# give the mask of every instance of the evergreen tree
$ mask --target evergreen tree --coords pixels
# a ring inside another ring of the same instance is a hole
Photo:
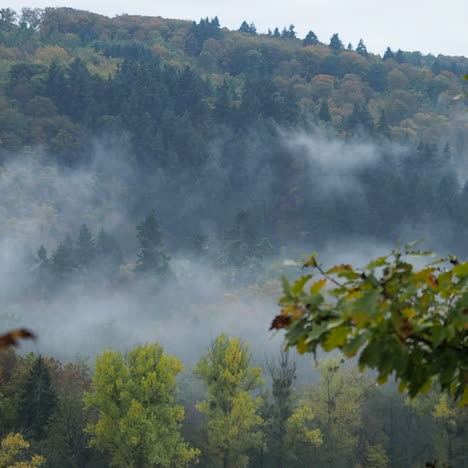
[[[320,107],[318,116],[320,120],[325,122],[329,122],[332,120],[328,104],[326,100],[322,100]]]
[[[306,46],[312,45],[316,45],[319,43],[318,38],[314,32],[310,30],[306,36],[303,41],[303,45]]]
[[[288,29],[287,30],[285,26],[282,31],[281,36],[283,38],[287,38],[291,39],[296,38],[296,33],[294,30],[294,25],[290,25]]]
[[[137,236],[140,246],[140,250],[138,254],[137,265],[136,269],[140,272],[161,275],[167,275],[169,272],[169,263],[170,257],[167,253],[162,236],[161,230],[154,208],[141,223],[137,225]]]
[[[404,55],[401,49],[398,49],[398,50],[395,55],[395,60],[400,64],[404,63],[405,60]]]
[[[387,48],[384,54],[383,58],[384,62],[385,60],[394,59],[395,56],[393,52],[390,47],[387,47]]]
[[[380,116],[376,126],[377,132],[387,137],[391,136],[390,135],[390,131],[384,110],[382,110],[380,114]]]
[[[123,256],[121,248],[115,237],[105,232],[103,228],[101,228],[96,245],[96,255],[99,265],[112,272],[118,269],[123,262]]]
[[[254,23],[250,23],[249,25],[246,21],[243,21],[238,31],[241,32],[243,32],[249,34],[256,35],[257,33],[256,27],[255,27]]]
[[[369,55],[366,47],[362,39],[360,39],[357,47],[356,50],[357,53],[363,56],[367,56]]]
[[[442,69],[440,61],[437,57],[436,59],[431,66],[431,70],[434,75],[436,75],[440,74]]]
[[[317,429],[310,429],[309,424],[313,417],[311,408],[298,403],[294,393],[294,382],[296,378],[296,364],[290,360],[288,352],[282,351],[278,363],[272,362],[268,366],[272,382],[272,396],[264,406],[264,411],[266,422],[266,440],[268,451],[268,466],[274,466],[278,468],[290,467],[297,458],[297,449],[300,444],[305,444],[311,446],[319,446],[322,442],[321,432]]]
[[[280,38],[281,36],[281,34],[278,27],[277,26],[274,30],[273,35],[276,38]]]
[[[337,33],[336,33],[332,35],[329,46],[334,52],[339,51],[344,49],[344,46],[342,42]]]
[[[89,268],[95,257],[96,253],[96,249],[94,240],[90,231],[87,225],[83,224],[80,230],[76,246],[76,255],[77,263],[80,268]]]
[[[347,49],[349,51],[353,51],[353,46],[351,42],[349,44],[348,42]]]
[[[29,437],[35,440],[41,440],[45,437],[47,424],[54,411],[57,401],[56,392],[52,384],[48,367],[42,356],[38,356],[33,363],[23,387],[19,395],[17,405],[17,419],[18,429]]]
[[[61,242],[55,250],[52,255],[51,263],[51,267],[52,271],[56,278],[63,279],[71,274],[75,269],[76,265],[75,256],[75,252],[73,246],[73,242],[71,237],[68,233],[63,242]]]

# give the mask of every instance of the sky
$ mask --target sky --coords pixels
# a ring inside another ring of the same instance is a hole
[[[57,7],[64,6],[86,10],[112,17],[122,13],[182,19],[198,20],[202,17],[218,17],[222,26],[232,29],[237,29],[243,20],[254,22],[259,32],[266,32],[270,28],[294,25],[299,37],[304,37],[309,30],[313,30],[322,42],[328,43],[329,39],[333,33],[338,33],[346,46],[350,41],[355,47],[361,37],[370,52],[382,54],[388,45],[394,50],[419,51],[425,53],[468,56],[468,0],[462,0],[386,0],[285,0],[239,0],[233,1],[217,0],[136,0],[130,2],[122,0],[76,0],[65,2],[61,0],[4,0],[5,5],[19,12],[22,7]]]

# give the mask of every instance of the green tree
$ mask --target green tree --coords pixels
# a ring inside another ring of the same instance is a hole
[[[310,406],[302,404],[297,404],[297,400],[294,387],[294,382],[296,378],[296,364],[291,361],[287,352],[282,351],[277,363],[273,362],[269,363],[268,367],[272,382],[271,398],[264,406],[266,440],[268,453],[268,466],[274,466],[281,468],[289,466],[298,458],[297,453],[301,444],[308,446],[320,446],[322,442],[322,436],[320,430],[310,428],[310,422],[313,418],[313,413]]]
[[[413,397],[431,387],[433,381],[437,381],[443,390],[449,392],[464,405],[468,405],[468,318],[467,314],[468,282],[468,263],[462,263],[450,256],[428,264],[419,270],[410,261],[429,253],[414,250],[415,243],[406,245],[403,252],[396,249],[389,255],[373,260],[363,269],[357,269],[349,265],[338,265],[325,272],[313,255],[305,264],[306,267],[314,267],[323,277],[311,285],[306,293],[305,286],[312,280],[312,275],[303,276],[292,285],[284,278],[284,295],[280,301],[282,311],[271,324],[274,329],[286,328],[286,341],[288,345],[297,347],[298,351],[315,353],[320,347],[327,351],[338,349],[348,358],[359,354],[359,365],[362,370],[367,367],[378,370],[377,383],[383,383],[393,374],[400,383],[400,390],[408,389],[409,395]]]
[[[46,461],[45,458],[39,455],[30,455],[29,452],[30,444],[24,438],[22,434],[18,433],[10,433],[1,441],[0,448],[0,468],[37,468],[44,465]]]
[[[339,37],[340,36],[336,33],[334,33],[331,38],[329,46],[333,51],[337,51],[344,50],[344,46],[343,43]]]
[[[384,54],[383,58],[384,62],[386,60],[393,59],[395,55],[394,54],[390,47],[387,47],[387,48]]]
[[[247,453],[252,449],[260,447],[262,443],[262,438],[260,428],[263,422],[259,414],[261,398],[253,398],[249,392],[260,387],[262,383],[261,377],[262,373],[261,368],[251,366],[251,356],[248,345],[235,338],[229,338],[225,335],[220,335],[212,345],[208,352],[199,361],[195,370],[196,375],[207,385],[208,399],[200,403],[197,407],[206,417],[207,452],[218,465],[226,468],[247,466],[249,458]]]
[[[90,231],[87,225],[83,224],[80,229],[79,235],[76,244],[76,257],[79,268],[89,268],[95,257],[96,253],[96,248],[94,240]]]
[[[54,275],[59,279],[63,279],[67,277],[75,271],[76,265],[75,252],[72,239],[69,233],[64,240],[58,246],[54,251],[52,255],[51,264],[51,269]]]
[[[100,266],[104,268],[106,271],[115,272],[123,262],[123,254],[120,246],[116,239],[102,228],[100,229],[96,244],[96,259]]]
[[[329,122],[332,120],[327,100],[323,99],[321,103],[318,116],[321,121],[325,122]]]
[[[360,39],[357,47],[356,48],[356,52],[361,55],[367,57],[369,54],[365,45],[363,41],[363,39]]]
[[[126,468],[146,468],[166,466],[183,467],[196,460],[199,451],[190,447],[183,439],[180,433],[185,409],[175,404],[176,377],[182,370],[182,364],[177,358],[166,356],[158,344],[138,346],[124,356],[121,352],[106,351],[97,357],[95,372],[93,376],[93,390],[83,396],[87,408],[95,408],[98,412],[97,423],[88,425],[86,430],[91,436],[91,444],[100,450],[110,454],[112,466]]]
[[[238,31],[241,32],[243,32],[249,34],[256,35],[257,33],[256,27],[255,27],[254,23],[250,23],[249,25],[246,21],[243,21]]]
[[[303,45],[305,46],[316,45],[319,43],[318,38],[314,32],[310,30],[306,36],[303,41]]]
[[[48,422],[56,407],[57,401],[56,391],[52,383],[48,367],[42,356],[38,356],[32,366],[19,396],[17,404],[17,424],[22,433],[26,434],[28,438],[35,440],[40,440],[44,439]]]
[[[355,457],[359,442],[359,433],[362,423],[363,400],[367,392],[375,387],[374,383],[356,370],[341,368],[339,362],[332,358],[319,363],[318,368],[320,376],[320,382],[305,387],[304,396],[305,403],[314,410],[315,420],[323,435],[323,444],[319,449],[320,459],[324,466],[332,467],[353,466],[352,461]]]
[[[170,256],[167,254],[161,231],[155,210],[152,210],[142,222],[137,225],[137,238],[140,245],[140,249],[137,260],[137,271],[145,273],[149,273],[163,276],[169,274],[170,269],[169,264]]]

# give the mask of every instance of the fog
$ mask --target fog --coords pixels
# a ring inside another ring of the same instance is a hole
[[[64,360],[82,358],[91,360],[106,347],[127,350],[138,343],[158,341],[166,350],[192,365],[219,334],[224,332],[249,342],[257,359],[262,360],[268,350],[278,351],[283,336],[267,331],[271,321],[279,309],[277,305],[281,292],[279,280],[283,273],[292,278],[300,274],[300,261],[316,250],[323,264],[349,263],[363,267],[370,258],[390,252],[397,241],[407,242],[422,237],[443,254],[451,249],[451,222],[433,223],[433,216],[410,224],[403,219],[398,225],[399,236],[357,235],[345,228],[334,235],[311,235],[299,241],[274,238],[274,250],[263,259],[263,269],[254,276],[233,282],[214,260],[222,251],[220,237],[238,211],[266,206],[274,212],[276,208],[278,180],[269,164],[270,150],[260,135],[252,135],[248,143],[248,151],[238,167],[242,174],[233,174],[233,162],[227,159],[225,148],[233,136],[222,132],[210,145],[210,152],[194,180],[190,173],[171,174],[155,171],[149,174],[138,170],[125,146],[103,139],[94,143],[92,155],[85,166],[66,169],[51,161],[39,149],[11,156],[0,171],[0,232],[1,330],[23,325],[38,334],[37,342],[21,344],[21,352],[32,351],[56,356]],[[318,129],[310,131],[279,131],[283,149],[291,160],[296,160],[303,164],[301,193],[304,198],[313,197],[319,187],[322,198],[331,202],[316,211],[320,216],[316,226],[328,223],[334,213],[327,211],[336,197],[353,199],[364,191],[360,170],[377,170],[384,154],[398,161],[407,159],[409,151],[404,146],[377,143],[368,138],[354,141],[339,140]],[[118,239],[125,255],[117,278],[99,283],[92,274],[78,281],[71,280],[46,297],[39,298],[33,293],[36,274],[34,256],[42,243],[51,253],[68,232],[75,238],[80,227],[86,222],[95,237],[102,227]],[[138,247],[134,227],[151,208],[156,208],[171,258],[172,277],[165,282],[144,280],[134,281],[134,266]],[[190,235],[203,232],[209,241],[206,256],[195,255],[188,247]],[[270,218],[255,219],[256,227],[266,233],[271,233]],[[239,190],[228,192],[230,177],[242,178]]]

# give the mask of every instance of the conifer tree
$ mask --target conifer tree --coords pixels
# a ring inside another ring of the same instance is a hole
[[[362,39],[360,39],[357,47],[356,50],[357,53],[363,56],[367,56],[369,55],[366,47]]]
[[[94,259],[95,258],[96,250],[95,243],[91,233],[87,225],[83,224],[81,227],[76,245],[76,255],[78,266],[81,268],[88,268]]]
[[[276,39],[277,38],[281,37],[281,34],[278,27],[277,26],[274,30],[273,35]]]
[[[147,273],[162,275],[167,275],[169,272],[169,263],[170,257],[167,253],[158,220],[154,208],[141,223],[137,225],[137,236],[140,246],[140,250],[138,254],[137,265],[137,271]]]
[[[56,392],[51,381],[49,370],[46,363],[42,357],[39,355],[33,364],[18,398],[17,409],[17,419],[18,429],[29,437],[35,440],[41,440],[45,437],[47,424],[54,411],[57,401]]]
[[[76,265],[74,248],[73,247],[73,242],[70,235],[67,234],[66,238],[61,242],[52,254],[51,267],[53,273],[58,279],[63,279],[71,274],[75,269]]]
[[[353,49],[354,51],[353,46],[351,42],[349,44],[348,42],[347,49],[349,51],[353,51]]]
[[[303,44],[304,46],[315,45],[319,43],[318,38],[315,33],[311,30],[310,30],[306,36],[303,41]]]
[[[319,111],[319,115],[318,115],[320,120],[325,122],[329,122],[332,120],[327,101],[324,98],[321,103]]]
[[[405,62],[403,51],[400,49],[399,48],[395,55],[395,60],[400,64]]]
[[[387,47],[387,48],[384,54],[383,59],[384,61],[389,59],[393,59],[395,56],[393,52],[390,47]]]
[[[97,239],[96,248],[96,255],[100,265],[107,269],[111,270],[115,270],[119,268],[123,261],[123,254],[119,244],[116,239],[102,228],[101,229]]]
[[[344,47],[343,43],[339,37],[340,36],[336,33],[334,33],[331,38],[330,41],[330,45],[329,43],[330,48],[334,51],[339,51],[344,49]]]
[[[388,137],[390,136],[390,131],[386,117],[385,111],[383,109],[380,114],[380,116],[376,126],[377,131],[381,134]]]

